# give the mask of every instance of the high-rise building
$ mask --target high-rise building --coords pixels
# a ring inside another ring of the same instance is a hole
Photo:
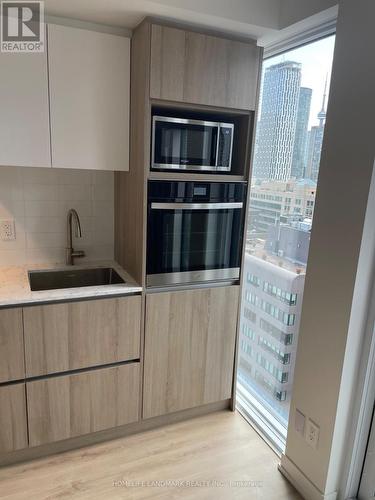
[[[253,176],[260,179],[287,180],[291,178],[291,173],[300,93],[301,75],[301,64],[293,61],[287,61],[273,65],[266,69],[263,84],[261,113],[258,127],[253,169]]]
[[[327,79],[326,79],[322,105],[321,111],[319,112],[317,116],[319,123],[318,125],[312,127],[308,134],[308,146],[306,168],[306,177],[316,182],[317,182],[319,170],[321,154],[324,132],[326,113],[325,107],[326,103],[326,99]]]
[[[277,414],[284,424],[287,422],[293,377],[305,278],[303,270],[297,272],[287,268],[282,268],[271,261],[271,257],[262,257],[246,254],[244,266],[244,280],[240,335],[240,356],[238,376],[242,386],[246,387],[255,397],[261,396],[263,404],[273,413]]]
[[[291,173],[291,177],[298,179],[305,177],[305,170],[307,158],[307,149],[308,127],[312,93],[312,89],[305,87],[300,88],[295,137]]]

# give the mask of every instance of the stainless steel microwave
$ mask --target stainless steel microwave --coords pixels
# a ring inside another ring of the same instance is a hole
[[[152,129],[152,151],[151,168],[161,170],[167,169],[172,170],[229,172],[231,168],[234,128],[234,124],[173,117],[153,116]]]

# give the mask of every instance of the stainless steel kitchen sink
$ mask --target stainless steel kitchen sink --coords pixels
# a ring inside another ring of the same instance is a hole
[[[37,291],[70,288],[108,285],[125,283],[125,280],[112,268],[91,268],[87,269],[76,269],[57,271],[50,270],[48,271],[28,271],[30,287],[32,291]]]

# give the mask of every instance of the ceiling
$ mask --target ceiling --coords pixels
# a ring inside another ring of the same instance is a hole
[[[46,14],[117,27],[132,29],[146,16],[153,16],[197,26],[258,39],[277,32],[290,25],[330,7],[335,4],[338,0],[104,0],[45,0]]]

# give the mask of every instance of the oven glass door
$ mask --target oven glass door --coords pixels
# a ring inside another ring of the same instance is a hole
[[[147,268],[148,284],[169,284],[193,281],[206,281],[217,278],[238,278],[242,246],[242,203],[195,204],[183,203],[152,203],[149,209]]]
[[[214,170],[216,166],[218,135],[218,126],[213,123],[190,120],[173,121],[172,117],[169,122],[166,118],[160,120],[154,117],[153,164],[153,168],[198,169],[210,169]]]

